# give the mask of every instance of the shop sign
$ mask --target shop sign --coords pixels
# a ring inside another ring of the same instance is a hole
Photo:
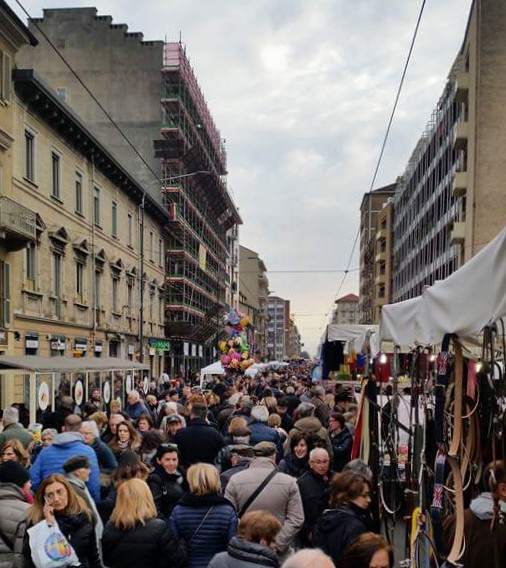
[[[28,349],[38,349],[39,345],[39,341],[38,338],[26,338],[25,341],[25,347]]]
[[[103,346],[102,342],[96,342],[94,345],[94,351],[97,353],[99,353],[103,351]]]
[[[150,348],[149,351],[149,355],[151,356],[155,356],[156,352],[157,351],[153,348]]]
[[[134,353],[134,345],[128,345],[127,347],[127,351],[128,355],[133,355]]]
[[[77,351],[81,351],[86,352],[88,348],[87,346],[87,342],[83,340],[77,340],[76,338],[75,343],[75,350]]]
[[[170,349],[170,342],[166,339],[151,338],[149,341],[149,345],[154,349],[157,349],[161,351],[169,351]]]
[[[54,351],[65,351],[66,347],[66,340],[61,338],[53,338],[50,343],[50,349]]]

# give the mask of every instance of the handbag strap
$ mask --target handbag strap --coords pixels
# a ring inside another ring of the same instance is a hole
[[[206,513],[203,518],[199,524],[197,528],[194,532],[189,542],[191,544],[202,526],[205,522],[208,517],[214,508],[214,506],[212,506]]]
[[[273,469],[262,482],[255,490],[250,496],[240,509],[238,513],[238,519],[242,518],[242,517],[253,502],[259,495],[264,489],[270,481],[278,472],[276,469]]]

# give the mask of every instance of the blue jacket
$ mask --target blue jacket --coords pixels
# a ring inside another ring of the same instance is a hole
[[[195,496],[190,493],[186,493],[174,508],[169,519],[169,525],[175,539],[182,537],[189,543],[189,549],[188,568],[207,568],[211,560],[215,554],[226,551],[229,541],[237,534],[238,521],[235,509],[228,500],[218,495]],[[207,512],[208,517],[202,522]]]
[[[125,408],[125,411],[132,420],[138,420],[142,414],[150,414],[147,410],[145,405],[140,401],[139,401],[132,405],[128,403]]]
[[[250,443],[253,446],[261,442],[265,441],[274,443],[277,448],[277,462],[283,457],[283,447],[281,435],[275,429],[270,427],[265,423],[254,421],[247,426],[251,432]]]
[[[90,462],[91,468],[90,480],[87,484],[88,489],[93,498],[97,503],[100,499],[100,476],[97,458],[94,450],[85,444],[82,435],[76,432],[64,432],[56,436],[52,445],[42,450],[40,454],[30,470],[30,476],[33,490],[36,491],[44,479],[48,476],[55,473],[64,474],[63,465],[69,458],[76,456],[86,456]]]
[[[90,447],[95,451],[97,458],[100,471],[110,472],[116,468],[118,464],[116,458],[114,454],[107,444],[106,444],[99,438],[95,438],[93,442]]]

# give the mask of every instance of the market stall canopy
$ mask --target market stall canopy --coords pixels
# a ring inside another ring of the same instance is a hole
[[[55,357],[23,356],[16,357],[12,356],[0,356],[0,369],[21,369],[38,372],[64,372],[75,371],[126,370],[130,369],[137,370],[149,370],[149,365],[118,358],[101,358],[103,357],[89,358]]]
[[[353,342],[353,349],[357,352],[363,351],[369,341],[371,354],[376,355],[379,351],[379,325],[344,324],[328,324],[326,332],[326,341],[333,342],[331,341]]]
[[[245,375],[253,377],[258,373],[262,371],[266,368],[266,365],[262,363],[255,363],[249,367],[245,372]]]
[[[453,333],[463,340],[473,341],[480,335],[485,327],[494,323],[506,316],[506,227],[501,233],[476,255],[450,276],[426,289],[422,296],[396,304],[385,305],[382,309],[380,339],[389,340],[400,346],[431,345],[440,343],[445,333]]]
[[[204,377],[207,375],[224,375],[226,372],[221,362],[217,360],[217,362],[211,364],[201,369],[200,374],[200,382],[202,387]]]

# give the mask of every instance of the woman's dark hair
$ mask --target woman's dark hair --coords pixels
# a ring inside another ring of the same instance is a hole
[[[307,444],[308,448],[308,456],[314,445],[313,442],[313,437],[309,433],[302,431],[296,431],[293,436],[290,442],[290,450],[293,452],[294,449],[301,440],[305,440]]]
[[[179,456],[179,452],[177,444],[171,443],[162,443],[160,446],[159,444],[155,457],[159,461],[165,454],[170,453],[177,453]]]
[[[118,465],[113,474],[113,480],[116,485],[124,481],[134,478],[146,479],[150,470],[141,460],[139,456],[134,452],[126,449],[123,453],[119,461]]]
[[[367,478],[352,471],[344,471],[337,474],[333,477],[330,488],[330,496],[329,503],[331,507],[335,507],[338,505],[349,502],[360,497],[363,492],[365,485],[370,491],[371,485]]]
[[[343,414],[336,412],[334,412],[330,414],[329,418],[331,418],[335,420],[340,424],[340,428],[343,429],[345,426],[346,422]]]
[[[381,550],[385,550],[388,555],[390,568],[393,566],[394,560],[392,548],[384,538],[376,534],[369,532],[361,535],[352,542],[345,552],[343,560],[342,568],[369,568],[372,559],[375,553]]]
[[[156,449],[163,443],[163,439],[161,433],[155,430],[149,430],[143,434],[141,446],[139,452],[145,452],[150,451]]]
[[[140,415],[137,421],[137,425],[139,424],[140,420],[146,420],[150,426],[150,428],[153,428],[154,427],[154,423],[152,417],[148,414],[144,413]]]

